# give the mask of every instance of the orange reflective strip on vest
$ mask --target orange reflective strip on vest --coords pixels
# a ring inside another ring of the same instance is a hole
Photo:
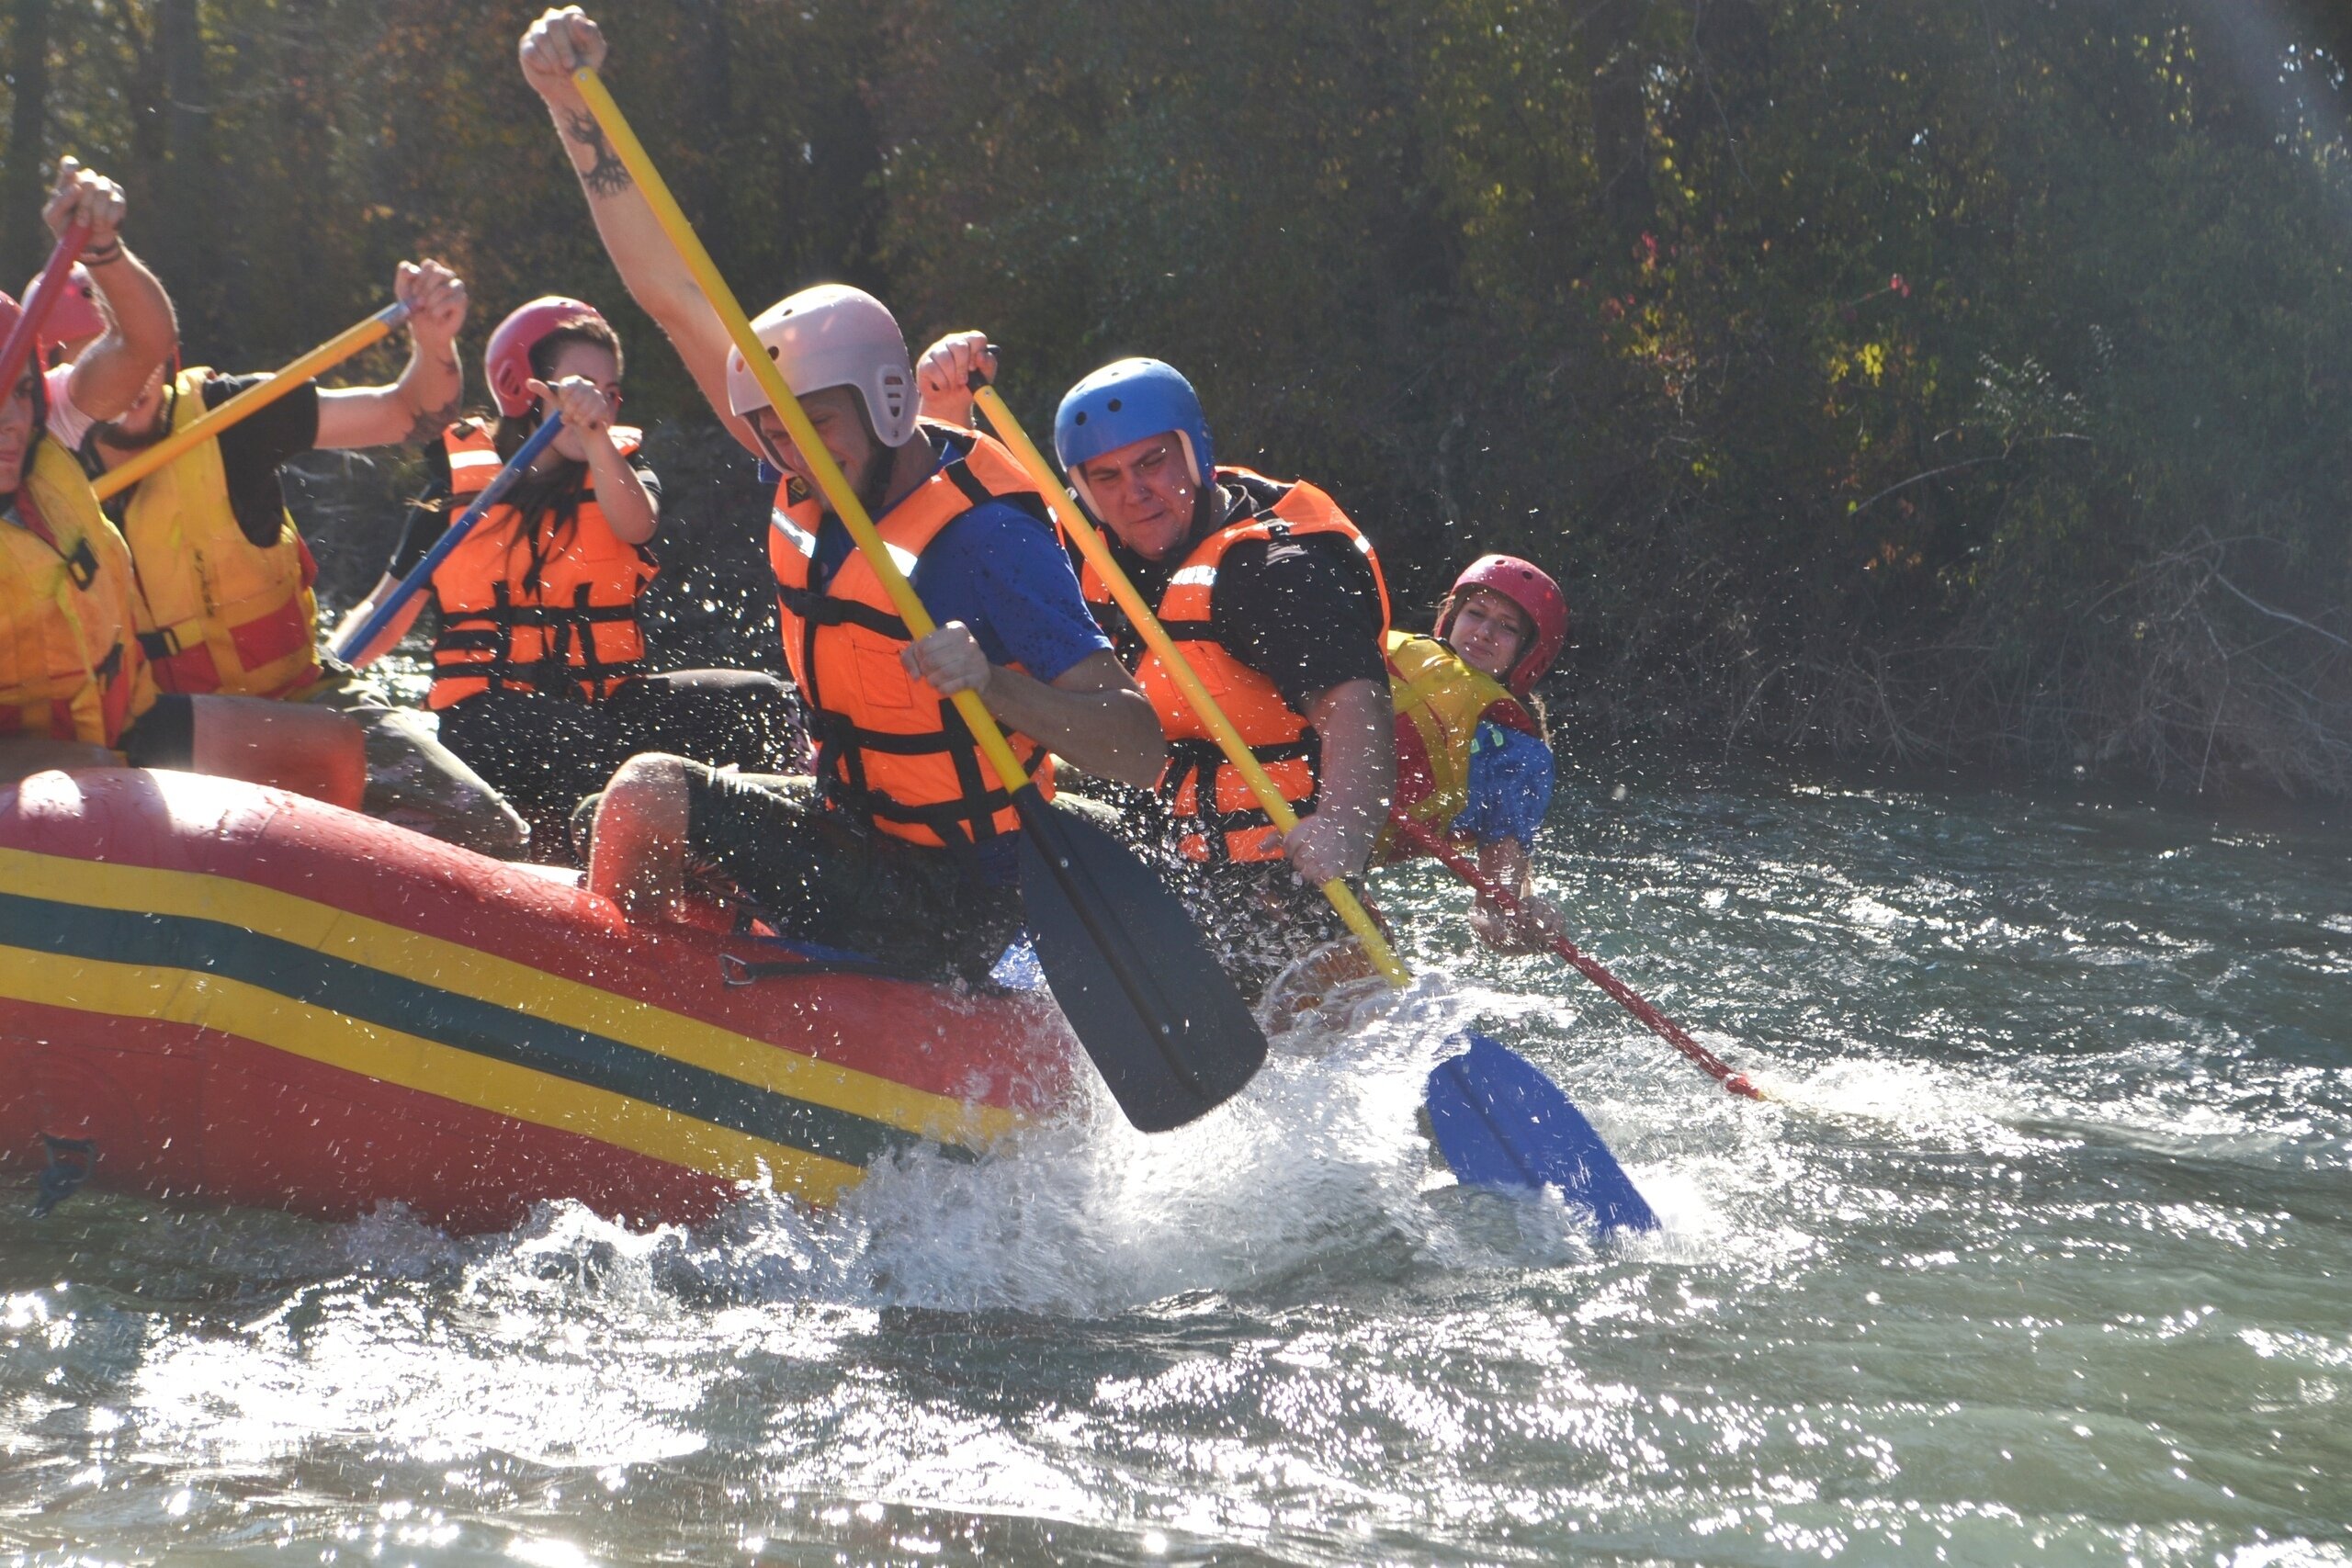
[[[912,639],[863,553],[853,550],[820,590],[811,585],[822,507],[788,478],[776,491],[769,540],[786,653],[818,749],[814,770],[833,806],[865,818],[880,831],[922,845],[962,844],[1018,830],[1018,814],[950,702],[907,674],[899,656]],[[945,457],[937,472],[875,520],[875,525],[901,571],[911,576],[925,548],[947,525],[983,502],[1008,499],[1043,519],[1044,503],[1018,461],[989,436],[926,422],[921,429]],[[1053,795],[1053,761],[1045,748],[1024,735],[1008,733],[1013,751],[1046,798]]]
[[[528,522],[514,505],[496,505],[436,569],[431,583],[440,619],[427,705],[435,710],[491,690],[536,690],[550,669],[565,670],[583,699],[600,701],[642,671],[646,650],[638,602],[657,570],[644,550],[616,538],[590,489],[582,491],[572,525],[559,549],[549,549],[557,520],[550,514]],[[450,426],[443,436],[451,468],[453,514],[487,486],[503,466],[487,425],[469,420]],[[638,449],[636,430],[616,426],[611,434],[625,457]],[[550,550],[531,580],[531,545]]]
[[[1283,483],[1244,468],[1219,467],[1218,483],[1243,498],[1239,513],[1195,546],[1170,577],[1155,611],[1169,635],[1298,816],[1312,815],[1319,790],[1320,742],[1306,718],[1290,706],[1272,680],[1236,657],[1216,637],[1212,613],[1214,592],[1227,552],[1242,542],[1330,534],[1348,538],[1364,557],[1378,592],[1385,637],[1389,613],[1384,573],[1371,544],[1326,492],[1304,481]],[[1158,655],[1128,637],[1122,645],[1170,744],[1158,792],[1175,822],[1180,852],[1194,861],[1271,861],[1282,858],[1281,843],[1264,844],[1272,824],[1241,774],[1227,760]],[[1086,599],[1106,628],[1124,625],[1107,587],[1090,565],[1081,581]]]

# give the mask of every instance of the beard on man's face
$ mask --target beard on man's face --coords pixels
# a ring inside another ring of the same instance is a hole
[[[169,433],[164,421],[158,417],[150,429],[143,432],[130,432],[118,420],[94,422],[90,428],[93,434],[107,445],[119,450],[139,451],[160,443]]]

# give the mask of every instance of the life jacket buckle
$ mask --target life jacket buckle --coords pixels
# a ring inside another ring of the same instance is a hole
[[[97,578],[99,564],[88,540],[85,538],[77,541],[76,547],[71,556],[65,558],[66,570],[77,591],[87,592]]]

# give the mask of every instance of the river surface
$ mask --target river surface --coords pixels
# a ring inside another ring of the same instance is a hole
[[[443,1564],[1058,1562],[2347,1564],[2352,1548],[2352,834],[2312,820],[2227,821],[2136,804],[1740,775],[1566,784],[1540,874],[1599,955],[1782,1100],[1736,1101],[1554,961],[1471,954],[1456,891],[1419,872],[1384,889],[1424,981],[1340,1037],[1290,1038],[1245,1099],[1182,1133],[1145,1140],[1110,1116],[1039,1130],[998,1159],[885,1168],[830,1214],[752,1197],[705,1232],[637,1235],[561,1207],[507,1235],[454,1241],[397,1213],[341,1226],[83,1193],[41,1223],[0,1194],[0,1561]],[[1459,1025],[1480,1024],[1543,1063],[1589,1113],[1666,1221],[1662,1235],[1597,1247],[1571,1210],[1447,1186],[1413,1126],[1419,1080]]]

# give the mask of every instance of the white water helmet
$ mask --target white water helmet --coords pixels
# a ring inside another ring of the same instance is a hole
[[[789,389],[798,398],[842,385],[859,392],[875,434],[885,447],[902,446],[914,434],[918,414],[915,381],[903,333],[890,310],[872,295],[848,286],[827,284],[803,289],[773,305],[752,322],[755,335],[777,365]],[[740,417],[771,406],[771,400],[756,380],[739,349],[730,351],[726,369],[730,410]]]

